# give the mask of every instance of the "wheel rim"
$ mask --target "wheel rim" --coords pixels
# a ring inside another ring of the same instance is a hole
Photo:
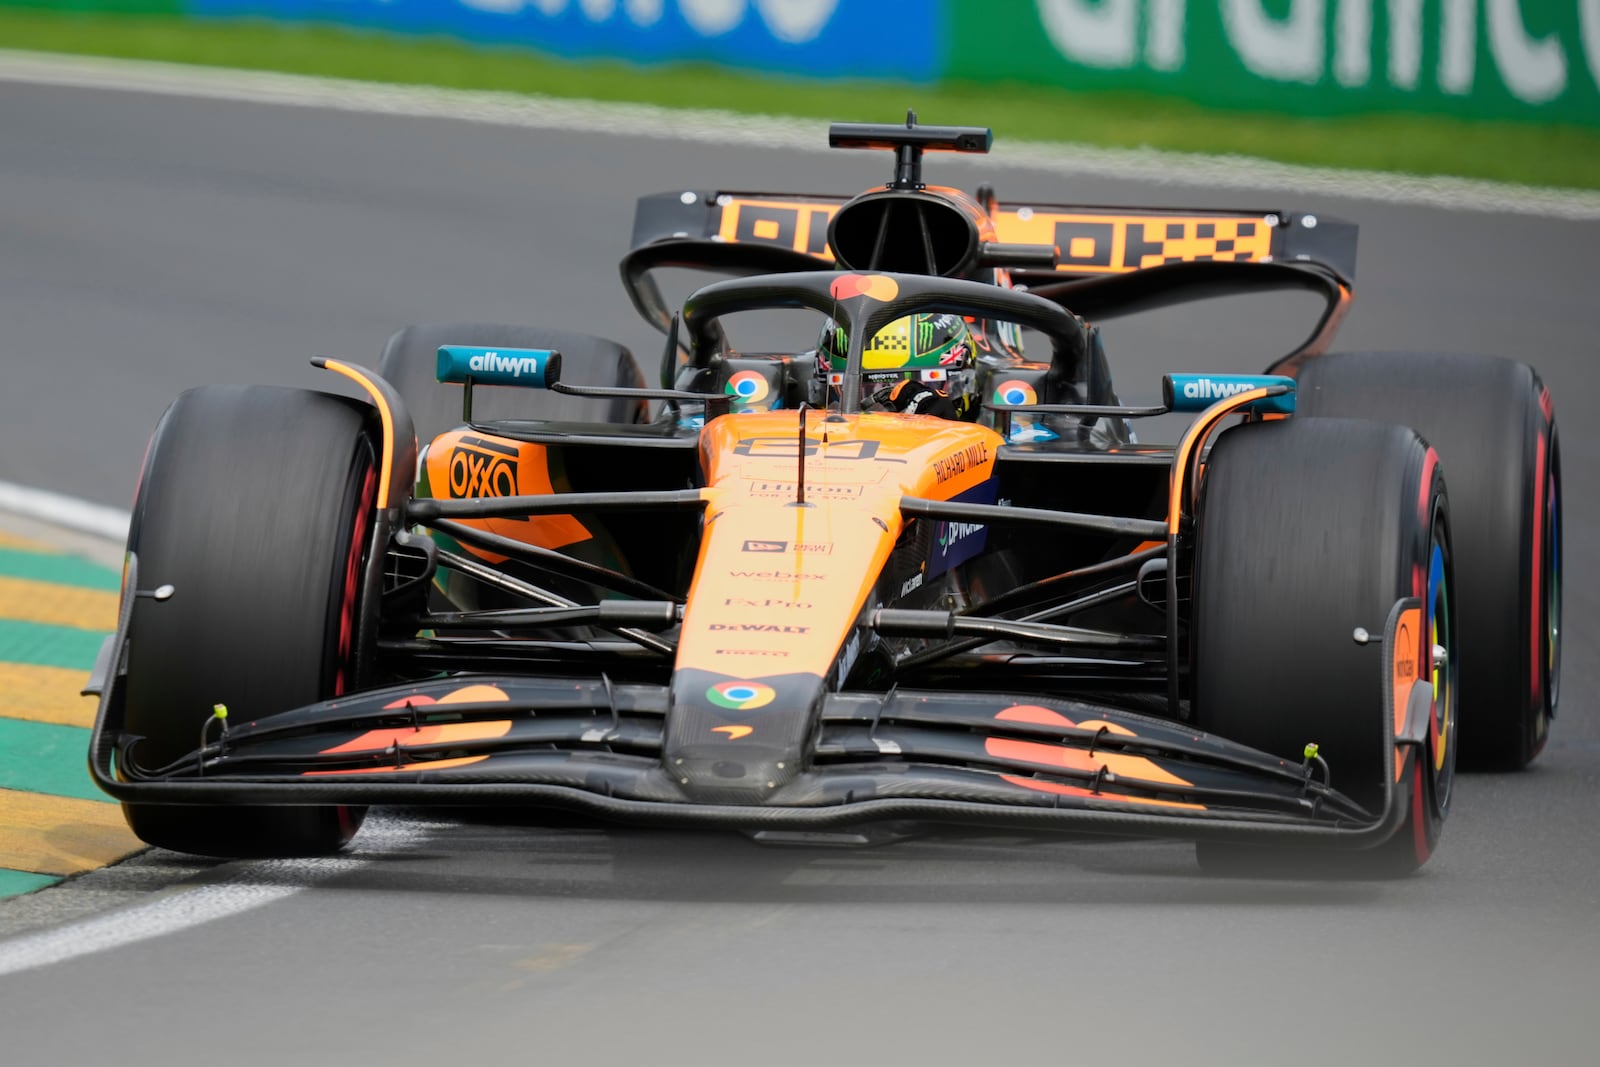
[[[1453,785],[1458,721],[1456,706],[1458,660],[1451,607],[1446,551],[1436,523],[1431,545],[1427,595],[1429,650],[1433,704],[1430,746],[1432,755],[1433,801],[1437,813],[1442,817],[1448,810]],[[1442,658],[1434,650],[1443,650]]]

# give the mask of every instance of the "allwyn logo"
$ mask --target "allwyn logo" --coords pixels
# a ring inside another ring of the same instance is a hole
[[[492,351],[473,356],[468,361],[469,369],[475,373],[502,374],[517,378],[525,372],[532,376],[537,376],[541,373],[540,362],[537,358],[525,356],[504,356]]]
[[[1206,378],[1187,382],[1183,385],[1182,394],[1185,398],[1201,400],[1208,399],[1221,400],[1246,391],[1254,387],[1251,382],[1221,382]]]

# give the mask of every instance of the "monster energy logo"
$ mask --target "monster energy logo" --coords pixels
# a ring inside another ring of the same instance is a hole
[[[935,329],[933,320],[926,318],[919,318],[916,323],[917,333],[916,346],[919,352],[932,347],[934,340]]]

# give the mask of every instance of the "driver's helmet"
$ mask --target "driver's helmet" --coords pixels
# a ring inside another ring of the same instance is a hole
[[[976,415],[976,353],[972,333],[962,316],[951,314],[918,313],[889,322],[872,337],[863,350],[863,387],[862,406],[865,410],[892,408],[905,411],[904,397],[930,391],[948,398],[958,419]],[[831,388],[841,383],[849,346],[845,330],[829,318],[825,323],[818,344],[820,367],[827,372]],[[908,389],[905,383],[918,383]]]

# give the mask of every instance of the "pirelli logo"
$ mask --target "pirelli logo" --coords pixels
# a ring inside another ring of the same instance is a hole
[[[1271,256],[1273,229],[1260,217],[1180,216],[1120,216],[1040,211],[1024,208],[997,212],[994,217],[999,241],[1010,243],[1053,244],[1060,249],[1058,271],[1070,273],[1122,273],[1176,262],[1235,261],[1258,261]]]

